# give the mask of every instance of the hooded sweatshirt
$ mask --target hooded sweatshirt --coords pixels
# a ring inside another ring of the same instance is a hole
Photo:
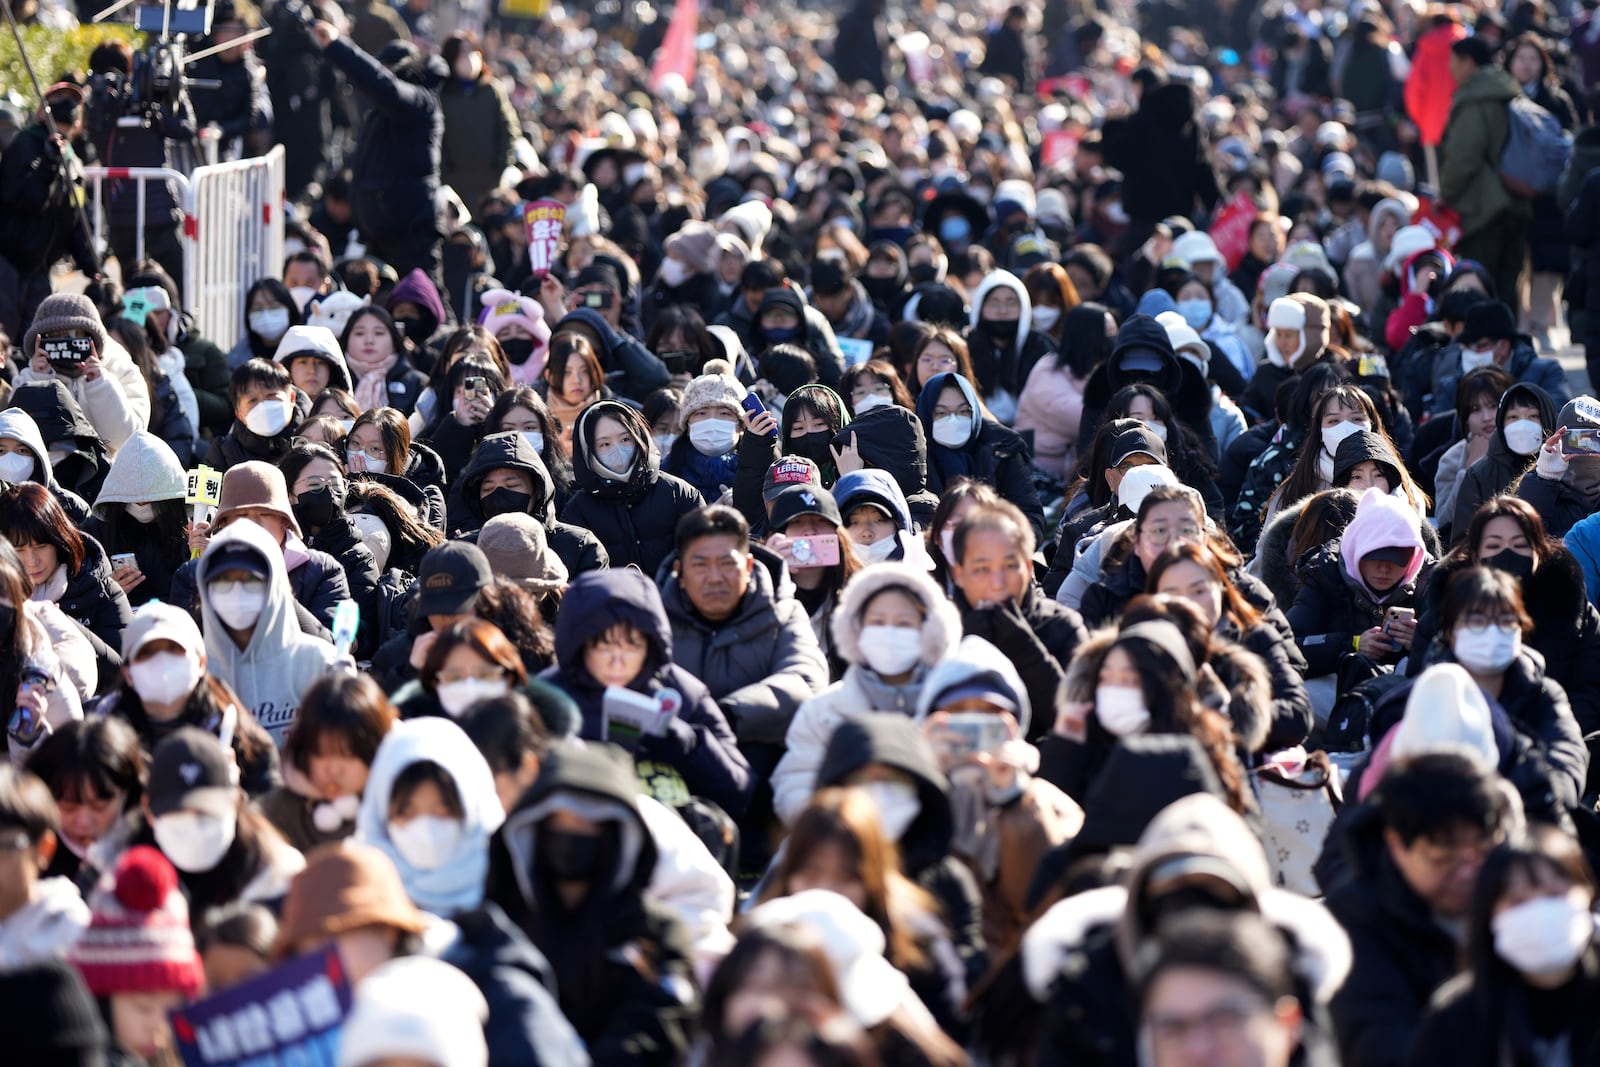
[[[199,564],[199,593],[208,672],[229,685],[281,749],[294,720],[302,694],[309,685],[339,661],[333,645],[301,633],[284,564],[283,551],[265,529],[248,519],[235,520],[211,540]],[[267,565],[266,602],[248,643],[241,650],[213,609],[208,591],[213,561],[224,546],[239,542],[258,552]]]
[[[1392,497],[1375,488],[1370,488],[1363,493],[1354,518],[1342,534],[1339,547],[1345,574],[1374,602],[1388,600],[1397,591],[1412,584],[1426,559],[1426,551],[1419,532],[1417,514],[1405,502]],[[1369,590],[1361,577],[1358,565],[1367,554],[1378,549],[1400,547],[1410,549],[1412,554],[1399,583],[1389,593],[1380,595]]]
[[[419,345],[432,336],[446,320],[444,304],[434,283],[421,268],[415,268],[396,283],[384,305],[391,313],[399,303],[411,303],[422,311],[422,336],[418,341]]]
[[[505,818],[488,764],[462,729],[451,720],[438,717],[425,717],[395,723],[381,742],[372,763],[356,821],[355,838],[379,849],[392,860],[411,899],[419,908],[445,918],[480,906],[488,863],[488,842]],[[396,846],[389,833],[390,804],[394,781],[408,766],[426,761],[440,766],[454,782],[462,807],[461,831],[449,856],[438,866],[428,870],[413,865]]]
[[[90,509],[81,497],[60,485],[55,479],[41,433],[37,424],[27,412],[17,408],[8,408],[0,412],[0,437],[18,442],[26,446],[34,457],[34,468],[28,479],[48,488],[74,523],[79,525],[88,518]]]
[[[450,504],[450,527],[457,531],[477,531],[486,520],[479,491],[483,481],[492,470],[503,469],[520,470],[531,477],[534,487],[525,512],[539,521],[545,530],[549,545],[572,575],[608,566],[609,557],[594,534],[583,527],[556,521],[554,505],[556,493],[554,482],[539,453],[516,431],[504,431],[488,435],[479,442],[466,467],[459,476]]]
[[[1032,480],[1031,451],[1020,435],[987,416],[972,384],[961,374],[951,372],[932,376],[924,386],[917,400],[916,411],[927,433],[930,491],[939,492],[957,477],[966,477],[989,484],[1005,499],[1015,503],[1028,518],[1036,539],[1043,537],[1044,512]],[[943,390],[952,386],[957,388],[970,408],[965,443],[958,447],[949,447],[936,441],[934,413]]]
[[[330,373],[328,388],[337,388],[349,391],[353,389],[353,380],[341,349],[335,336],[327,327],[291,326],[280,342],[274,355],[274,361],[287,367],[297,357],[311,356],[329,365]]]
[[[1538,420],[1543,434],[1547,437],[1558,426],[1556,405],[1547,392],[1536,385],[1515,382],[1500,398],[1497,409],[1495,431],[1489,441],[1486,453],[1465,470],[1456,497],[1451,528],[1453,543],[1465,537],[1472,517],[1483,502],[1510,489],[1536,462],[1538,451],[1528,456],[1511,450],[1504,435],[1511,406],[1535,406],[1539,412]]]
[[[95,500],[95,506],[118,503],[139,503],[184,498],[187,492],[187,475],[177,456],[163,440],[145,431],[139,431],[130,437],[111,464],[109,472]]]
[[[1351,434],[1340,443],[1334,456],[1331,483],[1335,486],[1343,486],[1348,484],[1352,470],[1361,463],[1371,461],[1377,463],[1393,494],[1402,489],[1400,462],[1383,437],[1371,431],[1361,430]]]
[[[786,734],[787,751],[771,776],[775,810],[785,823],[791,823],[809,801],[828,740],[841,723],[865,711],[893,711],[913,716],[929,671],[948,656],[961,635],[960,615],[935,581],[919,566],[907,563],[877,563],[859,572],[843,590],[831,621],[834,651],[849,664],[842,679],[800,706]],[[867,664],[860,647],[861,616],[875,595],[889,588],[906,591],[922,606],[923,616],[919,657],[906,685],[892,686]]]
[[[986,276],[975,291],[969,307],[969,344],[975,349],[972,353],[974,370],[989,407],[997,419],[1007,425],[1014,420],[1021,390],[1040,354],[1038,344],[1031,358],[1026,354],[1031,330],[1031,299],[1021,280],[1008,271],[996,270]],[[1000,287],[1013,291],[1021,306],[1016,325],[1016,336],[1009,344],[1003,345],[991,336],[981,324],[983,305],[989,294]]]

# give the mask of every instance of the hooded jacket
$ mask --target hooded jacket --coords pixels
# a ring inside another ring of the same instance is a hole
[[[1033,483],[1031,469],[1031,450],[1019,434],[986,416],[981,401],[970,383],[958,372],[933,375],[924,386],[917,400],[917,414],[926,433],[929,464],[929,491],[939,494],[955,478],[963,476],[991,485],[1002,498],[1016,504],[1028,518],[1036,540],[1043,538],[1044,528],[1043,508]],[[947,447],[934,440],[934,412],[943,390],[952,386],[959,390],[971,410],[966,444],[959,448]]]
[[[1336,487],[1346,484],[1354,467],[1366,461],[1375,462],[1391,488],[1391,494],[1402,487],[1402,464],[1383,437],[1370,431],[1362,430],[1353,433],[1340,443],[1334,456],[1332,483]]]
[[[636,566],[646,574],[654,574],[673,547],[677,522],[687,513],[705,505],[704,499],[686,482],[660,470],[660,454],[641,415],[629,406],[617,401],[600,401],[583,410],[574,429],[572,447],[576,489],[561,515],[561,521],[590,530],[604,546],[613,567]],[[632,468],[626,480],[618,481],[602,476],[595,468],[599,465],[592,452],[596,425],[600,417],[610,417],[621,423],[633,440],[636,450]]]
[[[63,958],[89,924],[91,911],[74,883],[66,877],[42,878],[35,883],[31,897],[23,906],[0,922],[0,970],[11,971],[30,965]]]
[[[704,682],[730,722],[742,746],[756,743],[781,744],[797,707],[828,686],[829,670],[803,605],[794,598],[784,563],[759,546],[751,545],[753,555],[748,590],[731,618],[712,623],[697,611],[681,586],[675,558],[665,562],[657,580],[662,585],[662,601],[673,631],[673,662]]]
[[[281,340],[274,355],[274,361],[288,368],[288,364],[295,358],[309,356],[320,360],[328,365],[330,373],[328,388],[337,388],[350,391],[354,388],[353,378],[336,339],[304,326],[291,328]]]
[[[1287,616],[1308,666],[1309,678],[1334,673],[1343,654],[1355,650],[1355,637],[1383,622],[1385,611],[1392,606],[1410,606],[1425,568],[1433,566],[1419,532],[1417,514],[1406,504],[1376,489],[1366,490],[1354,516],[1337,544],[1331,542],[1311,555],[1300,568],[1301,585]],[[1400,581],[1383,595],[1374,594],[1360,578],[1359,563],[1368,552],[1387,547],[1409,548],[1413,553]]]
[[[1193,857],[1204,867],[1223,870],[1244,895],[1243,910],[1254,911],[1283,932],[1293,946],[1292,965],[1296,991],[1308,1028],[1301,1042],[1309,1052],[1327,1039],[1323,1010],[1351,970],[1350,942],[1318,903],[1272,886],[1270,868],[1257,835],[1222,801],[1206,793],[1194,793],[1170,804],[1148,824],[1133,852],[1131,869],[1120,884],[1079,894],[1055,904],[1022,936],[1022,970],[1028,993],[1046,1008],[1042,1061],[1128,1066],[1137,1062],[1137,1019],[1127,990],[1141,951],[1155,934],[1149,890],[1153,875],[1168,863]]]
[[[1516,384],[1538,387],[1546,393],[1558,409],[1572,397],[1565,371],[1556,359],[1539,355],[1528,337],[1521,335],[1511,340],[1511,350],[1503,368]],[[1461,345],[1452,342],[1440,349],[1434,356],[1430,409],[1436,417],[1453,413],[1457,387],[1462,376]]]
[[[125,348],[113,338],[103,335],[100,347],[101,375],[93,380],[84,377],[59,379],[85,414],[105,444],[108,453],[114,453],[134,431],[148,428],[151,412],[149,392],[142,374]],[[26,362],[16,376],[16,385],[58,379],[54,372],[38,375]]]
[[[500,827],[504,817],[489,765],[465,733],[452,719],[425,717],[395,723],[384,736],[372,762],[356,821],[355,838],[382,851],[393,863],[410,898],[419,908],[444,918],[475,909],[482,903],[484,881],[488,867],[488,838]],[[409,766],[430,761],[445,771],[453,782],[462,807],[461,830],[452,853],[433,869],[416,868],[396,846],[389,833],[391,797],[396,778]]]
[[[1538,386],[1519,382],[1513,385],[1501,396],[1496,413],[1495,431],[1488,444],[1486,454],[1466,468],[1457,493],[1451,526],[1452,544],[1457,543],[1466,536],[1472,517],[1484,502],[1507,491],[1534,465],[1538,454],[1522,455],[1511,450],[1504,435],[1508,409],[1514,405],[1538,407],[1540,425],[1546,437],[1557,428],[1557,407],[1552,397]]]
[[[515,431],[505,431],[483,437],[456,482],[450,502],[450,528],[459,531],[477,531],[486,520],[479,495],[482,482],[492,470],[511,469],[528,473],[534,484],[527,512],[544,525],[549,545],[572,575],[609,566],[609,556],[594,534],[584,527],[556,520],[554,502],[556,493],[554,483],[539,454]]]
[[[675,689],[682,698],[681,707],[665,734],[640,738],[636,755],[641,764],[641,775],[649,773],[646,764],[654,761],[676,770],[691,793],[715,803],[736,819],[746,808],[752,786],[750,769],[721,710],[703,682],[673,662],[673,633],[656,587],[638,569],[620,568],[578,575],[567,589],[554,633],[557,663],[540,676],[563,689],[578,705],[582,718],[579,736],[592,741],[605,740],[603,709],[605,689],[583,665],[586,644],[620,622],[628,624],[643,635],[648,646],[644,667],[628,688],[651,695],[665,688]]]
[[[1504,187],[1499,177],[1499,163],[1510,133],[1507,105],[1521,93],[1521,86],[1509,72],[1497,66],[1480,68],[1454,90],[1439,147],[1440,164],[1438,181],[1440,198],[1461,215],[1462,239],[1478,234],[1501,216],[1511,214],[1526,217],[1530,210]]]
[[[637,785],[626,757],[607,746],[560,746],[546,758],[537,781],[519,800],[490,844],[485,895],[527,934],[552,965],[561,1006],[597,1066],[630,1064],[667,1065],[677,1063],[688,1046],[693,990],[688,958],[677,923],[645,899],[645,887],[657,860],[657,847],[640,814]],[[561,907],[540,852],[540,824],[558,810],[579,815],[602,827],[602,865],[584,903],[573,912]]]
[[[1110,357],[1091,373],[1084,388],[1083,410],[1078,437],[1078,454],[1085,457],[1091,452],[1094,436],[1103,421],[1111,398],[1123,387],[1135,381],[1144,381],[1158,389],[1167,400],[1176,418],[1194,434],[1208,451],[1215,451],[1215,442],[1210,416],[1212,405],[1210,390],[1197,366],[1177,356],[1165,327],[1153,317],[1135,314],[1121,324]],[[1155,357],[1161,364],[1156,372],[1129,372],[1123,369],[1125,358],[1136,352]]]
[[[1141,97],[1137,111],[1125,118],[1108,121],[1103,132],[1105,160],[1123,174],[1122,199],[1129,217],[1149,224],[1173,215],[1194,217],[1197,205],[1209,211],[1223,196],[1208,150],[1204,129],[1198,119],[1195,93],[1188,84],[1176,81],[1153,88]]]
[[[1385,198],[1372,207],[1366,228],[1368,238],[1353,249],[1344,267],[1345,288],[1357,306],[1366,309],[1376,308],[1383,297],[1381,288],[1382,262],[1388,251],[1379,252],[1371,236],[1376,233],[1385,218],[1394,219],[1397,229],[1410,223],[1411,213],[1399,199]]]
[[[617,395],[641,403],[654,391],[670,383],[670,374],[663,361],[632,336],[614,329],[598,311],[584,306],[568,312],[556,325],[552,333],[559,333],[564,326],[581,325],[589,335],[597,339],[596,351],[606,378],[605,384]]]
[[[834,651],[849,664],[842,679],[800,706],[790,724],[785,741],[787,751],[771,776],[775,811],[787,825],[804,809],[814,790],[816,774],[830,737],[841,723],[865,711],[897,711],[908,716],[914,713],[929,671],[950,654],[960,636],[960,616],[930,575],[911,564],[879,562],[859,572],[843,590],[831,621]],[[905,591],[921,604],[923,611],[919,660],[907,685],[892,688],[868,665],[860,649],[861,616],[869,602],[880,592],[892,588]]]
[[[26,445],[35,458],[34,470],[29,479],[47,487],[61,505],[68,518],[77,525],[89,518],[90,508],[83,498],[61,486],[55,479],[38,425],[28,413],[18,408],[0,409],[0,436]]]
[[[70,448],[67,454],[55,460],[47,459],[58,482],[88,500],[95,498],[109,470],[106,447],[95,427],[89,422],[63,382],[56,379],[18,385],[12,393],[9,406],[24,412],[32,418],[43,441],[50,446]]]
[[[281,548],[263,528],[248,519],[239,519],[212,538],[200,561],[197,577],[208,672],[229,685],[281,748],[293,723],[301,696],[309,685],[337,663],[333,645],[300,632]],[[240,648],[212,608],[207,590],[212,564],[223,547],[239,542],[257,552],[267,565],[266,603],[246,645]]]
[[[886,471],[899,486],[904,495],[914,523],[923,529],[929,524],[938,502],[937,494],[929,491],[928,446],[922,423],[915,414],[895,405],[886,405],[869,411],[851,420],[833,439],[833,445],[844,449],[854,443],[867,467]]]
[[[1022,390],[1035,365],[1044,357],[1054,352],[1054,346],[1047,335],[1033,333],[1031,323],[1031,299],[1019,278],[1006,270],[994,270],[981,281],[969,305],[967,339],[978,388],[986,399],[987,406],[1003,424],[1014,420]],[[1015,338],[1003,347],[981,324],[982,307],[989,294],[1000,288],[1009,289],[1021,304]]]
[[[743,330],[736,319],[730,322],[746,348],[753,356],[757,356],[777,342],[768,338],[760,324],[761,312],[775,306],[786,306],[798,316],[800,324],[796,336],[786,342],[801,346],[812,356],[817,368],[818,381],[831,388],[836,388],[845,369],[844,360],[831,324],[823,313],[808,302],[801,291],[793,285],[783,284],[764,293],[756,311]],[[742,309],[743,302],[735,296],[733,308],[735,312]]]
[[[113,579],[110,561],[100,544],[91,536],[82,535],[85,553],[82,565],[75,571],[66,573],[66,588],[55,601],[62,612],[84,629],[95,649],[99,668],[101,689],[114,684],[118,677],[117,670],[122,664],[120,653],[123,631],[131,620],[132,614],[127,595]],[[35,589],[35,598],[40,598],[41,590]]]

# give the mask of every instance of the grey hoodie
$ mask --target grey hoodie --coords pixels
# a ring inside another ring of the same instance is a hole
[[[245,518],[232,522],[210,541],[199,567],[199,595],[209,672],[229,685],[281,748],[294,719],[301,696],[310,684],[340,660],[331,644],[304,634],[299,626],[281,549],[263,527]],[[247,646],[240,650],[211,606],[208,588],[212,563],[223,546],[242,541],[265,559],[270,574],[265,605]]]
[[[34,470],[31,480],[47,487],[62,505],[68,516],[77,524],[87,518],[89,511],[88,505],[81,497],[59,485],[54,477],[41,431],[33,418],[19,407],[0,410],[0,438],[7,438],[25,444],[35,457]]]

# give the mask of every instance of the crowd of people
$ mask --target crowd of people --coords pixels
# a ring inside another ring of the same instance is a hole
[[[161,122],[107,121],[103,91],[144,59],[117,42],[49,85],[0,154],[0,692],[8,701],[0,773],[0,1032],[19,1063],[172,1067],[191,1034],[170,1015],[309,953],[332,950],[351,992],[336,1049],[342,1067],[566,1065],[1344,1067],[1594,1063],[1600,1056],[1600,948],[1594,920],[1600,817],[1600,2],[1134,2],[705,9],[684,54],[674,11],[552,8],[538,19],[428,2],[218,0],[194,87]],[[169,190],[116,185],[86,204],[81,163],[116,165],[212,124],[232,155],[283,145],[291,206],[282,271],[249,281],[236,322],[197,321]],[[1570,340],[1587,348],[1588,391],[1559,362]],[[67,10],[18,3],[22,20],[61,23]],[[105,248],[84,213],[106,211]]]

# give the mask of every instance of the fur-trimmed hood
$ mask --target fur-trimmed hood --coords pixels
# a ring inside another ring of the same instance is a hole
[[[959,613],[940,587],[925,571],[906,563],[886,562],[871,565],[858,573],[842,591],[838,605],[832,613],[831,628],[834,650],[847,663],[859,665],[865,663],[859,645],[861,629],[860,618],[866,604],[878,593],[890,588],[903,588],[923,605],[925,616],[923,623],[920,662],[930,668],[946,658],[955,647],[962,631]]]

